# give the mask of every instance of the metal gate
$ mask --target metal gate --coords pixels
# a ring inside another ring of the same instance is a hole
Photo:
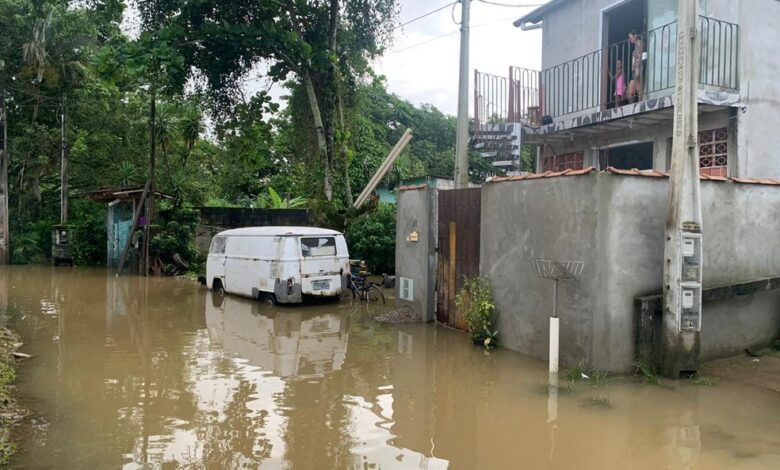
[[[480,224],[481,192],[479,188],[438,191],[438,231],[437,250],[438,254],[436,299],[437,303],[436,315],[438,321],[459,329],[466,329],[465,321],[457,312],[455,306],[456,293],[463,287],[465,277],[475,277],[479,275],[480,244]]]

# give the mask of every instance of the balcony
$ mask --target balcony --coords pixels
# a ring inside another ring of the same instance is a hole
[[[644,33],[646,57],[643,61],[643,81],[642,98],[638,105],[628,106],[627,100],[619,101],[615,95],[615,77],[621,63],[626,86],[630,80],[633,45],[626,40],[540,71],[510,67],[508,78],[476,72],[474,110],[476,134],[494,131],[496,125],[519,123],[540,129],[543,133],[592,124],[629,115],[672,106],[672,94],[675,84],[676,54],[678,30],[676,21]],[[728,105],[738,101],[739,79],[739,25],[707,17],[700,17],[699,97],[702,103],[714,105]]]

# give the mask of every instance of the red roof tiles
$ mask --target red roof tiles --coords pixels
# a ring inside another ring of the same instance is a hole
[[[398,191],[401,191],[414,190],[427,188],[427,184],[419,184],[421,185],[403,186],[398,187]]]
[[[493,183],[508,181],[515,181],[570,176],[576,176],[588,174],[596,171],[595,167],[587,167],[579,170],[567,169],[562,171],[556,172],[547,171],[542,173],[533,173],[521,175],[504,177],[493,177],[486,182]],[[735,183],[754,184],[775,185],[780,186],[780,179],[763,179],[716,176],[701,174],[700,179],[709,181],[726,182],[730,181]],[[612,167],[608,167],[606,172],[617,175],[628,176],[640,176],[656,178],[664,178],[669,176],[668,172],[664,172],[653,170],[623,169],[619,169]]]

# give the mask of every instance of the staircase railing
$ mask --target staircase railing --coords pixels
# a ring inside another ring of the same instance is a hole
[[[539,101],[539,71],[511,66],[509,70],[509,77],[504,77],[475,71],[474,102],[474,130],[476,136],[485,131],[485,126],[491,124],[502,124],[519,122],[540,116]]]

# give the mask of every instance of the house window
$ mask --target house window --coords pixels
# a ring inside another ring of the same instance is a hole
[[[557,172],[567,170],[567,169],[578,170],[583,168],[584,156],[584,152],[573,152],[569,153],[544,157],[542,171],[553,171]]]
[[[728,149],[727,143],[728,131],[726,127],[722,128],[704,131],[699,132],[699,156],[700,170],[701,174],[711,176],[727,176],[727,167],[728,159],[727,155]]]
[[[621,145],[605,149],[600,152],[600,168],[603,169],[610,167],[629,170],[633,169],[646,170],[653,170],[653,142],[644,142],[635,144]]]

